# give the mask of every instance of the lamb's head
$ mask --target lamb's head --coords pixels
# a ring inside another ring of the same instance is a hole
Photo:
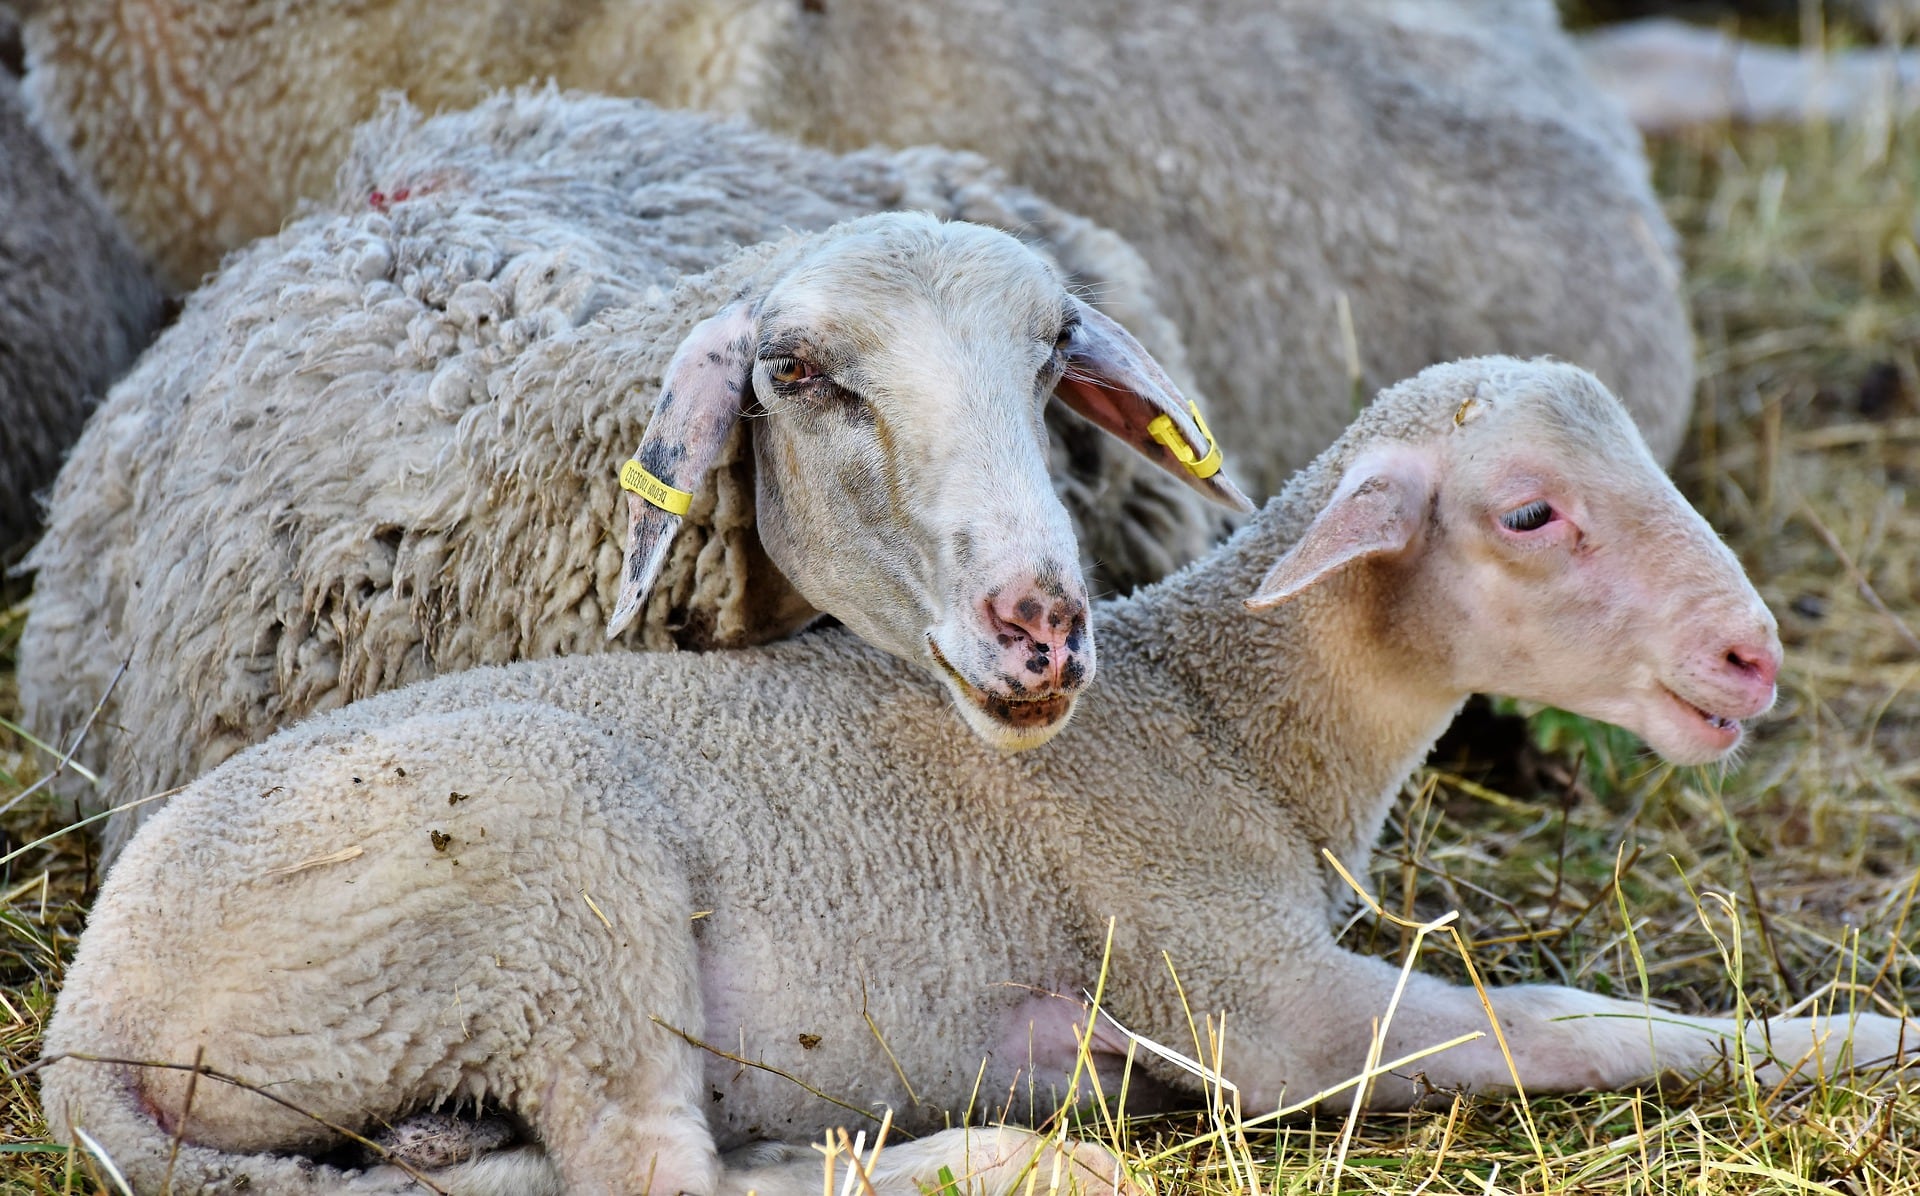
[[[753,413],[757,527],[765,550],[807,600],[880,648],[922,664],[946,682],[965,721],[986,741],[1012,751],[1042,744],[1062,727],[1094,671],[1094,645],[1075,532],[1048,476],[1044,406],[1054,394],[1212,499],[1245,511],[1246,500],[1207,457],[1211,444],[1196,414],[1143,348],[1113,321],[1072,295],[1052,264],[1002,231],[897,212],[846,222],[777,257],[742,296],[694,330],[678,348],[636,462],[675,491],[695,489],[741,411]],[[616,632],[644,598],[679,518],[670,511],[635,496]]]
[[[1491,692],[1540,701],[1627,727],[1675,763],[1706,763],[1738,745],[1742,721],[1772,706],[1781,653],[1775,621],[1727,547],[1659,469],[1621,405],[1587,372],[1564,364],[1488,358],[1435,367],[1385,393],[1329,456],[1339,482],[1308,530],[1264,580],[1249,605],[1257,609],[1281,603],[1343,570],[1352,575],[1343,597],[1371,608],[1368,620],[1406,656],[1406,669],[1424,672],[1452,693]]]

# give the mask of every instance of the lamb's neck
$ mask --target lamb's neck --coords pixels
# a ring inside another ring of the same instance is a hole
[[[1395,601],[1401,590],[1387,567],[1363,562],[1278,607],[1256,613],[1243,605],[1269,569],[1302,533],[1318,503],[1296,502],[1306,513],[1292,519],[1278,500],[1210,558],[1134,597],[1108,606],[1098,631],[1102,647],[1102,685],[1126,683],[1107,667],[1152,669],[1165,685],[1177,686],[1186,708],[1202,712],[1199,731],[1263,789],[1261,796],[1295,808],[1324,844],[1350,861],[1368,849],[1400,784],[1444,729],[1465,696],[1447,682],[1445,661],[1403,623]]]

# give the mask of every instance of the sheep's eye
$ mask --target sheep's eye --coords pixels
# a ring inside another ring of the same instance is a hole
[[[1554,511],[1550,504],[1544,500],[1536,500],[1500,515],[1499,520],[1504,527],[1515,532],[1529,532],[1543,527],[1554,518]]]
[[[768,364],[769,376],[774,382],[786,385],[794,385],[813,380],[822,376],[812,365],[794,357],[783,357],[770,360]]]

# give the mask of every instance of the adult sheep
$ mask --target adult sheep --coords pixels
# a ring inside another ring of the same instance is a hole
[[[1188,339],[1197,378],[1241,453],[1243,480],[1268,493],[1344,428],[1359,394],[1435,361],[1490,351],[1555,355],[1593,369],[1624,398],[1662,461],[1677,451],[1691,402],[1691,345],[1665,221],[1652,195],[1636,132],[1586,77],[1549,0],[943,0],[497,0],[451,7],[428,0],[206,0],[189,6],[154,0],[42,0],[28,18],[29,87],[178,285],[188,285],[229,247],[279,226],[297,197],[323,194],[353,125],[392,87],[428,108],[466,106],[488,87],[550,77],[564,85],[746,115],[766,127],[834,148],[935,143],[986,154],[1020,182],[1115,230],[1137,246],[1167,286],[1167,311]]]
[[[144,263],[101,203],[63,164],[31,124],[13,78],[0,69],[0,348],[0,567],[4,567],[41,523],[34,496],[51,480],[94,403],[148,340],[162,316],[162,296]]]
[[[715,1154],[756,1138],[813,1136],[877,1101],[907,1130],[939,1130],[983,1093],[1067,1091],[1089,1020],[1079,995],[1103,987],[1106,1013],[1151,1040],[1183,1041],[1198,1013],[1234,1026],[1221,1067],[1250,1113],[1306,1099],[1366,1070],[1377,1024],[1385,1061],[1488,1029],[1480,993],[1344,950],[1335,940],[1345,892],[1323,850],[1357,876],[1405,779],[1471,691],[1509,692],[1623,723],[1677,763],[1720,760],[1775,697],[1776,626],[1731,554],[1665,478],[1616,401],[1575,367],[1495,358],[1433,368],[1388,392],[1223,550],[1157,586],[1101,606],[1104,678],[1071,733],[1030,754],[996,756],[940,727],[938,687],[845,634],[820,634],[750,653],[580,658],[469,672],[370,700],[287,732],[195,783],[134,843],[104,887],[48,1030],[42,1098],[56,1135],[89,1134],[140,1188],[173,1181],[201,1191],[400,1191],[408,1177],[382,1166],[351,1176],[276,1152],[311,1151],[441,1102],[491,1102],[523,1120],[535,1142],[431,1177],[458,1193],[550,1163],[548,1190],[805,1193],[820,1185],[820,1161],[736,1169]],[[1749,1022],[1654,1012],[1644,1003],[1535,984],[1487,993],[1500,1030],[1373,1079],[1369,1104],[1403,1108],[1434,1092],[1613,1088],[1751,1053],[1765,1082],[1894,1055],[1908,1025],[1871,1014]],[[878,1191],[903,1196],[994,1163],[989,1191],[1008,1186],[1007,1135],[951,1130],[899,1149]],[[1123,1065],[1196,1098],[1197,1081],[1096,1020],[1086,1049],[1115,1093]],[[267,1090],[314,1121],[243,1088],[188,1075],[191,1064]]]
[[[1036,743],[1063,724],[1094,663],[1072,526],[1049,484],[1048,453],[1092,552],[1122,579],[1156,575],[1205,548],[1214,525],[1197,493],[1246,507],[1223,473],[1203,480],[1173,455],[1207,443],[1174,384],[1133,337],[1066,288],[1091,287],[1179,369],[1178,341],[1155,316],[1137,261],[1116,238],[982,174],[978,160],[933,151],[835,156],[707,117],[546,91],[503,95],[471,112],[424,121],[402,108],[370,128],[343,182],[352,214],[312,216],[235,256],[108,399],[57,482],[47,535],[27,560],[39,572],[18,673],[27,721],[64,741],[89,718],[121,660],[131,662],[85,746],[107,783],[81,797],[112,805],[173,787],[295,718],[442,671],[598,649],[647,602],[619,642],[636,648],[744,646],[791,633],[823,611],[947,679],[970,726],[1010,748]],[[632,496],[623,572],[616,475],[638,443],[637,461],[686,496],[686,524]],[[1029,244],[980,226],[899,213],[827,228],[846,216],[904,205],[1016,227]],[[1041,411],[1058,395],[1128,442],[1135,456],[1069,413],[1050,449]],[[148,811],[114,816],[109,853]]]

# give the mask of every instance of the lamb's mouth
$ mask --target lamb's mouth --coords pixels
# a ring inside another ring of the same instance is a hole
[[[1668,686],[1660,684],[1659,689],[1674,705],[1700,723],[1710,736],[1726,740],[1729,745],[1738,739],[1742,731],[1742,723],[1737,719],[1708,711],[1684,698]]]
[[[932,638],[928,636],[927,645],[930,653],[952,684],[953,689],[977,710],[998,723],[1011,728],[1025,730],[1050,726],[1064,720],[1071,711],[1077,695],[1073,693],[1057,693],[1037,698],[1015,698],[990,694],[971,683],[951,665]]]

